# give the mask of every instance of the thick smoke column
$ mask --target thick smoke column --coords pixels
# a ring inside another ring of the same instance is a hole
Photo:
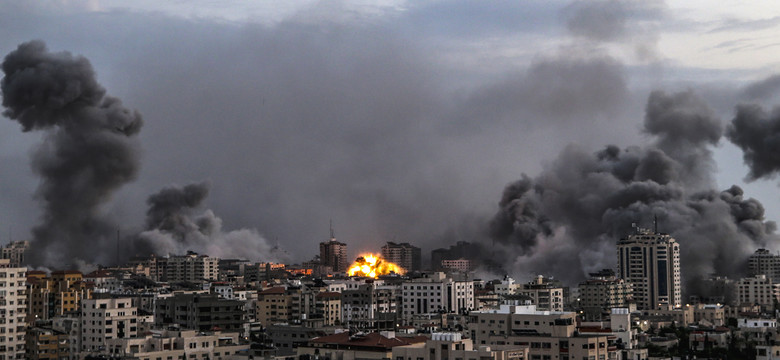
[[[183,254],[190,250],[200,253],[223,258],[240,258],[258,261],[274,261],[287,260],[285,254],[266,240],[255,229],[244,229],[225,232],[222,228],[222,220],[210,210],[206,210],[199,214],[194,213],[208,195],[209,189],[208,183],[196,183],[183,186],[169,186],[150,196],[147,200],[149,206],[146,222],[147,230],[140,234],[138,248],[153,252],[159,255],[176,254]]]
[[[34,241],[30,261],[34,265],[57,266],[69,265],[76,257],[89,261],[105,261],[113,258],[114,239],[117,227],[100,215],[100,205],[106,202],[115,190],[135,178],[139,167],[136,138],[142,124],[140,113],[125,108],[118,99],[106,95],[105,89],[96,81],[94,72],[88,60],[66,52],[50,53],[42,41],[32,41],[20,45],[5,57],[1,67],[5,75],[0,84],[3,95],[4,115],[20,123],[24,131],[45,130],[44,142],[33,154],[32,169],[42,178],[36,194],[43,205],[42,223],[33,229]]]
[[[775,176],[780,168],[780,111],[776,110],[769,114],[759,105],[741,105],[737,107],[736,114],[727,131],[727,138],[744,151],[743,157],[750,170],[747,179],[754,180],[761,178]]]
[[[718,143],[723,131],[720,123],[704,102],[690,92],[671,94],[653,92],[648,99],[643,130],[655,140],[648,146],[622,149],[611,145],[595,153],[590,153],[573,146],[568,147],[539,176],[532,178],[525,176],[505,189],[499,208],[490,225],[490,235],[499,247],[508,249],[493,254],[521,254],[515,258],[506,259],[518,272],[531,271],[554,275],[572,283],[583,279],[586,273],[615,266],[615,242],[629,232],[632,223],[639,223],[649,228],[654,216],[658,217],[660,231],[672,234],[681,244],[683,275],[691,287],[692,280],[714,274],[729,275],[742,273],[745,256],[774,238],[774,223],[764,221],[764,208],[757,200],[743,198],[743,191],[736,186],[721,192],[714,190],[714,165],[711,148]]]

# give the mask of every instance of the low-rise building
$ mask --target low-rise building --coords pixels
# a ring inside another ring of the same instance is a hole
[[[297,347],[297,356],[306,355],[313,356],[318,355],[323,358],[346,360],[381,360],[393,358],[393,348],[418,343],[424,343],[428,338],[424,336],[402,337],[397,337],[394,332],[350,333],[345,331],[340,333],[314,338],[304,345]]]
[[[230,359],[237,354],[249,349],[249,343],[241,344],[238,333],[206,332],[201,332],[193,330],[177,331],[158,330],[141,337],[130,339],[115,339],[107,341],[107,348],[97,354],[112,356],[112,358],[148,360],[163,359],[212,359],[217,360]]]
[[[501,350],[493,349],[488,346],[480,346],[475,348],[471,339],[463,339],[460,333],[433,333],[431,339],[423,343],[417,343],[409,345],[397,346],[392,349],[392,359],[400,360],[407,359],[418,359],[437,360],[460,359],[501,360],[520,360],[529,359],[529,346],[518,346],[513,349],[505,349]]]

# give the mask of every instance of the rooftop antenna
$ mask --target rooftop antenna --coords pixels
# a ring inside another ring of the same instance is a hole
[[[334,231],[332,219],[330,219],[330,236],[331,240],[335,240],[335,233]]]
[[[657,214],[654,214],[654,231],[657,235],[658,233],[658,223]]]
[[[119,256],[120,250],[119,251],[120,237],[120,230],[118,227],[117,231],[116,244],[116,265],[118,269],[120,266],[119,260]]]

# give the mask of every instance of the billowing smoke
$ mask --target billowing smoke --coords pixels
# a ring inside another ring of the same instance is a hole
[[[25,132],[37,130],[45,132],[43,142],[33,153],[32,168],[41,180],[35,196],[44,205],[40,223],[33,230],[33,249],[28,260],[34,265],[59,266],[73,265],[74,258],[90,261],[105,261],[113,258],[117,226],[109,221],[101,211],[101,207],[117,189],[135,178],[139,167],[136,135],[142,126],[140,113],[125,108],[120,100],[106,95],[106,90],[97,82],[91,65],[87,59],[66,52],[50,53],[42,41],[31,41],[20,45],[5,57],[1,67],[5,75],[0,84],[3,96],[4,115],[18,122]]]
[[[764,208],[757,200],[744,198],[742,190],[736,185],[724,191],[714,190],[714,164],[711,150],[720,140],[723,130],[720,122],[705,103],[690,91],[673,94],[653,92],[647,101],[644,132],[654,140],[646,147],[633,146],[623,149],[611,145],[598,152],[591,153],[570,145],[536,178],[525,176],[505,189],[497,211],[490,224],[490,235],[498,247],[507,249],[493,254],[520,254],[503,260],[514,265],[514,271],[523,274],[533,272],[553,275],[570,283],[583,279],[588,272],[615,266],[615,242],[630,232],[632,222],[652,228],[652,221],[657,215],[659,231],[669,233],[679,241],[682,254],[682,272],[690,287],[693,279],[704,278],[712,274],[738,274],[742,272],[745,258],[757,247],[775,239],[775,224],[764,220]]]
[[[737,107],[735,117],[728,128],[726,135],[732,142],[743,150],[743,158],[749,169],[748,179],[753,180],[775,176],[780,168],[780,110],[775,109],[772,113],[768,113],[758,105],[741,105]]]
[[[243,229],[225,232],[222,228],[222,220],[210,210],[197,211],[209,193],[209,183],[194,183],[183,186],[169,186],[150,196],[147,200],[149,206],[146,222],[146,230],[138,235],[139,239],[138,249],[143,249],[158,254],[183,254],[190,251],[222,258],[239,258],[257,261],[281,261],[288,260],[286,254],[277,247],[272,245],[254,229]]]

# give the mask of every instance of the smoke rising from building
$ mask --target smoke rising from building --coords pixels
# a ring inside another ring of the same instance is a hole
[[[239,258],[260,261],[284,261],[287,256],[283,251],[272,245],[254,229],[243,229],[225,232],[222,228],[222,220],[210,210],[197,211],[209,193],[209,183],[202,182],[179,186],[169,186],[150,196],[147,200],[149,207],[147,213],[146,230],[138,234],[137,251],[145,250],[157,254],[183,254],[190,250],[200,253],[223,258]]]
[[[527,176],[507,186],[499,204],[499,209],[490,223],[491,238],[508,251],[500,251],[493,254],[520,254],[504,260],[521,273],[533,272],[551,274],[570,282],[581,280],[589,272],[614,266],[614,242],[629,232],[632,222],[648,227],[657,215],[660,231],[672,234],[680,243],[683,261],[682,274],[691,286],[693,279],[705,278],[711,274],[733,275],[743,272],[743,261],[755,248],[775,239],[775,223],[764,221],[764,208],[756,199],[744,199],[742,190],[736,185],[724,191],[713,190],[715,167],[711,151],[722,135],[722,125],[706,104],[693,93],[689,91],[673,94],[653,92],[647,101],[644,131],[655,140],[648,146],[634,146],[623,149],[610,145],[594,154],[570,145],[540,174],[533,178]]]
[[[768,114],[759,104],[739,105],[736,110],[736,115],[727,130],[726,135],[732,142],[743,150],[743,158],[749,169],[748,180],[756,180],[760,178],[774,177],[780,169],[780,110],[776,109]]]
[[[87,59],[64,52],[57,53],[49,52],[42,41],[30,41],[19,46],[5,57],[1,67],[5,75],[0,84],[3,96],[4,115],[20,124],[23,131],[45,131],[43,143],[36,148],[32,156],[32,169],[41,179],[35,195],[43,208],[40,223],[33,230],[34,250],[29,258],[31,264],[48,266],[67,265],[77,258],[96,260],[113,258],[117,226],[101,213],[101,207],[117,189],[135,178],[139,167],[137,135],[142,125],[142,119],[138,112],[125,108],[120,100],[106,95],[106,91],[97,81],[91,65]]]

